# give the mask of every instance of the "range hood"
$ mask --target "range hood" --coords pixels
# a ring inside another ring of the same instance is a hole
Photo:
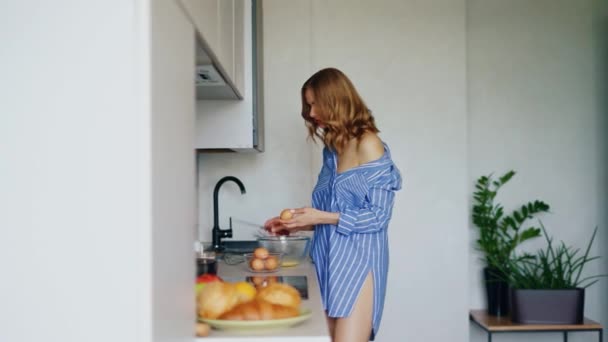
[[[225,73],[220,72],[209,56],[209,54],[205,50],[201,42],[197,39],[196,50],[196,95],[197,99],[202,100],[224,99],[231,100],[238,100],[242,99],[242,94],[228,81],[226,81]]]
[[[254,90],[258,85],[258,76],[261,76],[262,61],[261,57],[262,47],[262,25],[261,0],[234,0],[244,3],[244,9],[234,15],[234,20],[239,22],[239,32],[234,32],[233,58],[235,62],[233,78],[227,76],[228,74],[217,61],[216,55],[206,44],[201,37],[197,35],[196,44],[196,94],[198,100],[243,100],[246,96],[246,89],[250,87]]]

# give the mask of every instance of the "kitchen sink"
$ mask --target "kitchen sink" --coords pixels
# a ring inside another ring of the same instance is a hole
[[[252,253],[255,248],[259,247],[258,240],[223,240],[222,245],[224,248],[223,253],[241,254],[248,253]]]

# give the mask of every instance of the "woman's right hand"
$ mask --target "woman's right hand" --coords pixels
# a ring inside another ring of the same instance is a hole
[[[287,220],[282,220],[279,216],[271,218],[264,223],[264,229],[270,234],[274,236],[279,235],[290,235],[290,233],[301,231],[309,231],[314,229],[314,226],[310,225],[299,226],[295,226],[291,227],[287,226],[287,223],[291,223],[293,226],[293,219]]]
[[[279,216],[277,216],[268,220],[264,223],[264,227],[266,231],[267,231],[273,235],[277,235],[279,232],[283,231],[287,231],[287,228],[282,221]]]

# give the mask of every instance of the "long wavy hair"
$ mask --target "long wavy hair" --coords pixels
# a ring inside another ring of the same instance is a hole
[[[315,73],[304,83],[301,89],[302,110],[301,114],[309,132],[309,136],[313,141],[319,138],[328,147],[339,153],[343,152],[348,142],[354,138],[358,140],[367,132],[379,133],[374,118],[352,83],[344,73],[334,68],[326,68]],[[307,89],[313,92],[315,103],[319,109],[325,127],[321,128],[314,119],[310,117],[311,106],[307,103],[305,95]]]

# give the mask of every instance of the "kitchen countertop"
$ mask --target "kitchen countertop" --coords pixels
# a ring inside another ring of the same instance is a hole
[[[319,287],[315,271],[312,262],[306,261],[295,267],[283,268],[276,273],[264,274],[253,273],[248,270],[245,263],[234,265],[229,265],[221,260],[218,265],[218,276],[225,279],[259,275],[266,276],[306,276],[308,284],[308,299],[302,301],[301,307],[312,310],[312,317],[298,325],[285,329],[262,332],[231,332],[212,329],[208,337],[195,338],[197,342],[210,342],[214,341],[227,342],[255,342],[282,341],[305,342],[330,342],[330,339],[324,312],[321,300]]]

